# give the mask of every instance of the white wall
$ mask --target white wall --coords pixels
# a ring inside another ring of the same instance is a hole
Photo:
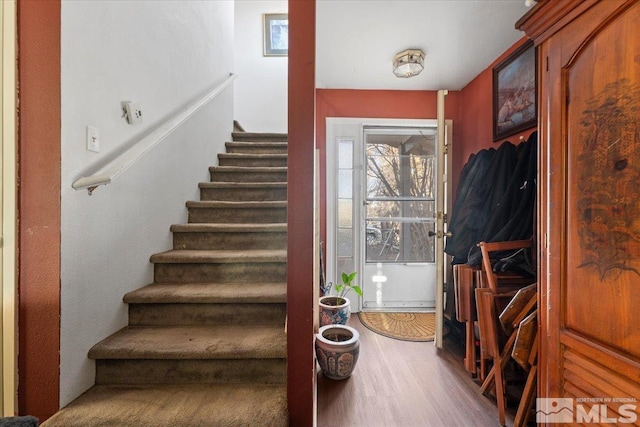
[[[235,5],[235,57],[234,68],[239,77],[236,82],[234,96],[234,117],[248,132],[287,132],[287,111],[288,57],[263,57],[263,13],[287,13],[287,1],[264,1],[236,0]]]
[[[86,357],[90,347],[127,324],[127,308],[122,299],[125,293],[152,282],[151,254],[171,249],[170,224],[186,222],[185,200],[198,198],[198,182],[208,180],[208,166],[217,164],[216,153],[224,151],[224,141],[229,140],[233,121],[233,89],[229,88],[166,139],[154,150],[110,185],[100,187],[89,197],[86,190],[74,191],[71,186],[73,181],[92,172],[189,103],[226,79],[233,70],[233,23],[234,3],[230,1],[113,1],[62,1],[61,55],[62,135],[61,330],[60,403],[63,407],[94,383],[94,363]],[[142,105],[144,124],[128,125],[122,116],[121,101],[136,101]],[[99,129],[102,152],[96,153],[85,151],[85,128],[88,124]]]

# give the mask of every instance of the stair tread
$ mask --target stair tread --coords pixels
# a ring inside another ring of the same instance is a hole
[[[93,346],[89,351],[88,358],[97,359],[227,359],[286,358],[286,337],[283,325],[266,326],[260,325],[243,326],[229,325],[220,326],[127,326]]]
[[[185,205],[189,208],[214,208],[218,207],[223,208],[251,208],[255,209],[266,208],[287,208],[287,201],[213,201],[204,201],[187,201]]]
[[[110,426],[128,427],[149,426],[163,427],[188,426],[230,426],[251,425],[288,426],[286,384],[250,384],[165,384],[143,385],[104,385],[94,386],[82,395],[41,425],[45,427],[87,427]]]
[[[266,173],[279,173],[288,171],[286,166],[210,166],[209,169],[210,171],[225,172],[229,172],[250,173],[255,172]]]
[[[287,255],[286,250],[270,249],[234,250],[169,250],[164,252],[153,254],[149,261],[153,263],[219,263],[254,262],[258,263],[265,262],[286,262]]]
[[[286,282],[277,282],[275,283],[154,283],[128,293],[124,297],[124,302],[129,304],[136,303],[286,303]]]
[[[284,147],[288,146],[288,141],[253,141],[230,141],[226,142],[226,145],[239,146],[249,147],[253,146],[255,147],[259,146],[278,147]]]
[[[202,182],[199,184],[199,188],[260,188],[287,188],[287,182]]]
[[[288,157],[287,154],[281,153],[222,153],[218,154],[218,158],[234,158],[245,159],[243,158],[250,159],[256,158],[263,159],[283,159]]]
[[[287,223],[266,223],[262,224],[258,223],[188,223],[186,224],[175,224],[170,227],[170,232],[243,232],[287,232]]]
[[[232,132],[233,139],[240,138],[244,140],[253,139],[261,141],[267,139],[271,140],[275,139],[279,139],[283,141],[288,141],[288,133],[260,132]]]

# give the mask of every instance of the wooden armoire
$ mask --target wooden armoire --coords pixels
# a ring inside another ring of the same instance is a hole
[[[515,25],[536,43],[538,56],[539,206],[539,356],[538,398],[573,398],[575,412],[598,406],[589,416],[592,422],[640,422],[640,0],[541,0]],[[636,398],[635,416],[629,411]]]

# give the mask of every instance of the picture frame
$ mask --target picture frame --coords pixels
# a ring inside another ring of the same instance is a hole
[[[263,14],[263,56],[288,56],[288,13],[269,13],[267,14]]]
[[[536,49],[532,41],[528,41],[493,68],[493,142],[500,140],[537,125],[537,60]]]

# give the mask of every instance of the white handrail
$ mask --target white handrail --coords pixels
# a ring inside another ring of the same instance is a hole
[[[72,187],[77,190],[87,188],[90,196],[94,189],[101,185],[107,185],[113,181],[150,151],[177,128],[219,94],[237,78],[236,74],[231,73],[229,77],[219,85],[204,96],[187,107],[164,123],[151,133],[140,140],[114,159],[90,176],[80,178],[73,183]]]

